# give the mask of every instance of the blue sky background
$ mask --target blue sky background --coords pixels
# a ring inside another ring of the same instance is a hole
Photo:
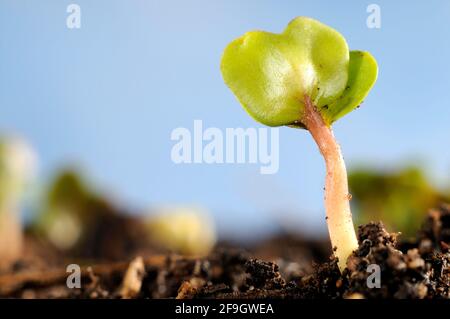
[[[16,132],[27,138],[39,152],[41,177],[44,182],[58,168],[68,163],[78,164],[99,187],[115,195],[117,201],[138,211],[162,204],[201,204],[212,211],[221,231],[228,234],[257,234],[280,224],[311,233],[325,232],[322,194],[324,166],[316,147],[306,131],[284,128],[280,130],[280,169],[277,175],[261,176],[257,165],[174,165],[170,159],[170,132],[177,127],[192,128],[194,119],[202,119],[205,127],[259,127],[246,114],[223,83],[219,69],[222,50],[231,40],[252,29],[280,32],[291,19],[300,15],[313,17],[335,28],[345,36],[351,48],[371,51],[378,61],[380,70],[378,82],[362,107],[339,121],[334,128],[349,168],[363,162],[389,168],[412,160],[424,163],[437,184],[446,185],[450,171],[450,61],[450,1],[434,0],[425,2],[397,1],[334,1],[202,0],[180,1],[50,0],[34,1],[0,0],[0,130],[5,133]],[[66,26],[66,7],[71,3],[80,4],[82,12],[82,29],[69,30]],[[371,2],[381,6],[382,26],[379,30],[366,28],[367,7]]]

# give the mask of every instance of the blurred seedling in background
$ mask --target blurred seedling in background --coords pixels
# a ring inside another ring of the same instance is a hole
[[[173,206],[171,207],[163,207],[154,209],[155,214],[148,219],[146,224],[151,241],[170,251],[185,255],[196,256],[205,256],[211,251],[215,244],[217,239],[216,237],[215,226],[212,219],[206,210],[193,206]]]
[[[12,137],[4,137],[0,139],[0,267],[8,267],[18,259],[21,255],[23,238],[20,211],[20,206],[26,186],[28,185],[36,170],[36,156],[32,148],[24,141],[18,138]]]
[[[154,208],[150,217],[139,217],[128,214],[117,207],[108,197],[93,190],[94,186],[75,169],[67,169],[60,172],[55,178],[48,189],[42,210],[34,224],[33,228],[36,233],[45,238],[58,250],[69,255],[84,258],[99,258],[111,260],[117,260],[137,252],[152,251],[157,247],[165,251],[170,251],[188,255],[201,255],[210,251],[216,240],[214,226],[206,211],[192,207],[176,207]]]
[[[62,252],[68,252],[76,256],[89,257],[100,257],[96,255],[101,253],[106,254],[100,247],[99,238],[103,236],[101,232],[111,224],[111,220],[116,220],[116,216],[119,215],[114,206],[110,203],[109,199],[93,190],[94,188],[86,179],[85,177],[74,169],[66,169],[59,172],[51,183],[45,196],[41,211],[34,223],[32,228],[39,235],[44,237],[56,248]],[[114,234],[111,234],[110,239],[111,245],[115,244]],[[117,246],[113,249],[119,251],[121,247]],[[110,232],[116,231],[112,226]]]
[[[89,198],[93,197],[84,180],[79,174],[71,170],[65,170],[58,174],[49,187],[44,200],[44,206],[40,215],[35,224],[35,228],[43,233],[53,245],[59,249],[66,250],[73,248],[81,238],[83,232],[83,228],[90,217],[87,209],[87,205]]]
[[[437,207],[446,202],[450,202],[450,192],[441,190],[432,185],[423,170],[418,167],[412,166],[397,170],[393,170],[389,171],[363,167],[349,171],[349,184],[352,195],[352,207],[358,222],[365,223],[375,220],[382,220],[388,229],[399,231],[406,237],[414,237],[418,230],[430,207]]]
[[[347,172],[340,148],[333,135],[331,124],[360,105],[376,81],[378,70],[377,63],[370,53],[359,51],[350,51],[344,37],[333,29],[315,20],[305,17],[297,17],[291,21],[285,30],[280,34],[258,31],[249,32],[229,44],[224,51],[221,63],[221,69],[224,80],[246,110],[256,121],[269,126],[288,126],[307,129],[317,144],[326,164],[325,199],[325,207],[330,238],[341,270],[345,268],[348,257],[358,245],[351,214],[349,201],[351,197],[348,190]]]

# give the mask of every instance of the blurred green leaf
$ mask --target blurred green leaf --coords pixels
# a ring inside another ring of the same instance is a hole
[[[403,233],[405,237],[414,236],[422,223],[425,215],[429,209],[436,207],[441,203],[450,201],[450,194],[443,192],[432,185],[427,178],[424,172],[418,167],[409,167],[396,171],[379,171],[374,169],[366,168],[351,170],[349,174],[349,184],[352,195],[352,201],[353,211],[356,217],[358,224],[366,223],[370,221],[383,221],[390,231],[399,231]]]

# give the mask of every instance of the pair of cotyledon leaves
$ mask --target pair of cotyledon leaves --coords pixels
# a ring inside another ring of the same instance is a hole
[[[222,58],[221,69],[225,82],[234,93],[249,114],[256,120],[269,126],[290,125],[304,127],[302,120],[304,112],[305,95],[309,97],[320,113],[326,124],[330,125],[335,121],[359,106],[376,81],[378,70],[377,64],[371,53],[359,51],[349,51],[345,38],[335,30],[311,18],[299,17],[291,21],[285,30],[280,34],[258,31],[249,32],[229,44],[225,50]]]

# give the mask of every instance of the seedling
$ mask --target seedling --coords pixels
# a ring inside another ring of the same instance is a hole
[[[328,226],[331,242],[341,270],[345,268],[347,258],[357,247],[357,241],[354,229],[349,202],[351,197],[348,190],[347,172],[340,148],[332,132],[331,124],[359,106],[376,81],[378,70],[376,61],[369,52],[349,51],[346,41],[337,31],[315,20],[304,17],[294,18],[280,35],[262,31],[249,32],[229,44],[226,48],[222,57],[221,68],[224,80],[246,110],[256,121],[269,126],[288,126],[302,128],[308,130],[317,144],[326,164],[325,205]]]
[[[89,208],[91,204],[97,199],[90,189],[88,184],[81,175],[77,171],[70,169],[65,169],[58,173],[54,180],[49,186],[42,209],[34,225],[34,229],[38,234],[42,235],[57,248],[63,251],[67,251],[76,248],[82,240],[83,235],[86,235],[89,221],[93,221],[99,210]]]
[[[216,234],[214,224],[206,210],[195,206],[174,206],[172,207],[161,207],[155,210],[157,214],[152,216],[147,220],[146,224],[151,242],[167,250],[185,255],[196,256],[206,256],[212,249],[216,242]]]
[[[118,215],[117,211],[109,199],[102,194],[96,191],[88,179],[75,168],[66,168],[59,172],[49,186],[40,213],[34,223],[33,228],[35,233],[47,239],[53,246],[61,251],[75,255],[83,256],[89,256],[99,247],[103,245],[103,233],[107,231],[113,234],[116,223],[121,223],[122,219]],[[114,247],[119,250],[118,246],[114,246],[110,238],[106,247]],[[111,251],[106,248],[100,252],[107,254]]]
[[[35,155],[30,146],[23,141],[16,138],[2,138],[0,141],[0,267],[8,267],[20,257],[22,246],[22,231],[20,219],[20,203],[24,189],[35,169]]]

